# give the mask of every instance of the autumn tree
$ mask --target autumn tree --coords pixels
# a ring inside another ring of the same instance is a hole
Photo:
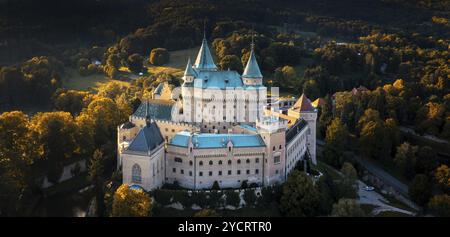
[[[77,132],[78,128],[70,113],[66,112],[49,112],[45,113],[39,113],[34,116],[31,121],[30,126],[32,133],[33,141],[36,142],[38,149],[38,153],[41,158],[48,166],[48,171],[47,176],[51,182],[56,183],[59,179],[64,165],[64,161],[74,156],[74,155],[78,150],[79,152]]]
[[[343,124],[339,118],[334,118],[331,122],[326,131],[326,135],[325,139],[326,143],[324,151],[324,156],[327,163],[335,167],[340,167],[343,161],[343,155],[349,141],[349,133],[345,124]]]
[[[437,182],[444,191],[449,191],[450,189],[450,169],[447,165],[443,164],[436,169],[434,176]]]
[[[6,112],[0,115],[0,179],[2,180],[0,183],[0,211],[3,216],[17,215],[19,213],[23,206],[22,204],[25,198],[27,190],[29,190],[32,176],[30,174],[30,166],[34,161],[35,156],[32,139],[28,128],[29,122],[28,118],[24,113],[17,111],[10,112]]]
[[[122,184],[116,191],[114,195],[112,207],[112,217],[145,217],[150,216],[152,207],[152,200],[143,190],[139,189],[132,189],[126,184]]]
[[[347,162],[344,162],[341,169],[342,177],[339,181],[338,186],[339,197],[350,198],[355,198],[358,196],[357,193],[357,188],[358,186],[357,181],[358,175],[357,177],[357,172],[353,166],[353,165]]]
[[[428,208],[434,213],[439,216],[444,217],[450,217],[450,196],[446,194],[440,194],[442,195],[437,195],[431,198],[428,204]]]
[[[320,203],[320,198],[319,194],[310,177],[306,173],[295,170],[289,176],[286,182],[283,186],[282,196],[280,203],[280,208],[283,213],[288,216],[314,216],[318,214],[319,207]]]
[[[394,160],[394,162],[396,165],[402,172],[406,177],[411,178],[414,176],[414,167],[417,159],[416,154],[418,150],[418,146],[413,146],[406,142],[403,143],[397,147],[397,151]]]

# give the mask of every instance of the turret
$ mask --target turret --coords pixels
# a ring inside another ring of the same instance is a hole
[[[202,43],[201,47],[199,51],[196,59],[194,64],[194,68],[198,70],[212,71],[216,71],[217,67],[214,62],[209,48],[207,42],[206,37],[204,37]]]
[[[187,64],[183,77],[184,82],[188,83],[192,83],[196,75],[196,73],[192,67],[192,65],[189,57]]]
[[[242,75],[242,78],[245,85],[254,85],[252,86],[262,85],[262,79],[263,77],[256,59],[254,51],[254,47],[253,36],[252,37],[251,50],[249,59]]]

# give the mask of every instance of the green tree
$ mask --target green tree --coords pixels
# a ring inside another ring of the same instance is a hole
[[[169,62],[170,56],[169,52],[164,48],[154,48],[156,49],[152,49],[150,54],[149,59],[150,64],[157,66],[160,66],[165,64]]]
[[[423,206],[428,203],[429,200],[431,196],[431,184],[427,176],[422,174],[417,174],[414,178],[409,188],[409,195],[413,201],[422,206]]]
[[[432,212],[439,216],[444,217],[450,217],[450,196],[446,194],[440,194],[442,195],[437,195],[430,199],[428,206]]]
[[[104,179],[103,175],[104,173],[103,158],[104,160],[103,153],[99,150],[95,150],[94,154],[90,161],[88,168],[88,177],[90,181],[94,187],[94,189],[96,200],[96,214],[99,216],[103,216],[105,208],[104,201],[105,192],[104,187]]]
[[[280,208],[283,213],[288,216],[314,216],[318,214],[319,207],[320,203],[320,198],[319,194],[310,177],[306,173],[294,170],[289,176],[286,182],[283,186],[283,190],[281,199]]]
[[[337,217],[361,217],[365,216],[365,214],[358,203],[354,199],[350,199],[342,198],[337,203],[333,205],[332,216]]]
[[[402,172],[406,177],[411,178],[414,176],[414,167],[417,158],[416,155],[418,149],[417,146],[413,146],[406,142],[403,143],[397,147],[397,151],[394,160],[394,162],[396,165]]]
[[[338,187],[339,193],[339,197],[348,198],[356,198],[357,196],[357,173],[352,164],[345,162],[341,168],[341,172],[343,176],[339,181]]]
[[[250,207],[254,205],[257,197],[256,196],[255,191],[251,189],[246,189],[244,193],[243,198],[246,204],[246,206]]]
[[[150,216],[152,207],[152,201],[150,197],[142,190],[138,190],[132,189],[126,184],[122,184],[116,191],[114,195],[112,209],[112,217],[145,217]]]
[[[238,193],[233,190],[227,190],[225,193],[226,197],[226,201],[227,205],[230,205],[235,207],[239,207],[240,203],[240,200],[239,193]]]
[[[243,71],[243,67],[239,58],[235,55],[225,55],[220,61],[219,65],[220,69],[225,70],[229,70],[227,69],[234,70],[240,73]]]
[[[143,71],[143,58],[140,54],[134,53],[128,57],[128,62],[129,70],[134,73],[139,73]]]
[[[326,143],[324,151],[324,156],[327,163],[335,167],[340,167],[343,161],[343,156],[347,146],[349,138],[349,133],[345,124],[343,124],[339,118],[336,118],[331,121],[331,124],[327,127],[325,139]]]
[[[214,181],[214,182],[211,189],[214,190],[219,190],[220,188],[219,183],[216,181]]]

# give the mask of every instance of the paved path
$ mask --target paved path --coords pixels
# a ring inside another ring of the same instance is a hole
[[[389,201],[384,198],[383,196],[378,193],[374,191],[367,191],[363,188],[367,185],[361,181],[358,180],[358,195],[359,197],[358,202],[361,204],[368,204],[376,206],[372,211],[371,215],[375,216],[382,212],[389,211],[403,213],[409,215],[414,216],[415,214],[409,211],[388,205]]]
[[[72,170],[75,166],[77,162],[80,166],[80,172],[82,172],[86,171],[87,167],[86,166],[86,162],[85,160],[81,160],[79,161],[74,163],[66,166],[64,167],[63,172],[59,180],[58,179],[58,183],[60,183],[67,180],[72,178],[73,177],[72,172]],[[49,182],[47,177],[46,176],[43,182],[42,187],[42,188],[46,188],[50,187],[54,185],[53,183]]]
[[[421,137],[428,140],[439,143],[448,144],[449,144],[449,141],[442,139],[439,138],[435,136],[427,134],[422,135],[418,134],[414,131],[414,129],[407,127],[402,126],[398,126],[399,130],[405,133],[406,133],[410,134],[414,136]]]

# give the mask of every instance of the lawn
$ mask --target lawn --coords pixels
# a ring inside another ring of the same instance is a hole
[[[67,68],[65,69],[67,74],[63,79],[63,87],[67,89],[77,90],[84,91],[90,91],[95,92],[98,87],[111,81],[116,81],[114,82],[122,83],[128,85],[129,83],[130,82],[119,81],[121,80],[110,79],[105,76],[106,75],[100,74],[95,74],[87,76],[82,76],[75,70],[71,68]]]
[[[144,65],[147,66],[148,72],[151,74],[155,74],[163,72],[165,73],[172,74],[176,76],[181,77],[183,74],[189,57],[191,58],[191,62],[193,63],[198,52],[199,48],[200,47],[194,47],[196,48],[184,49],[186,50],[171,51],[170,54],[170,58],[169,63],[166,64],[162,66],[155,66],[151,65],[148,63],[148,59],[145,59]]]

